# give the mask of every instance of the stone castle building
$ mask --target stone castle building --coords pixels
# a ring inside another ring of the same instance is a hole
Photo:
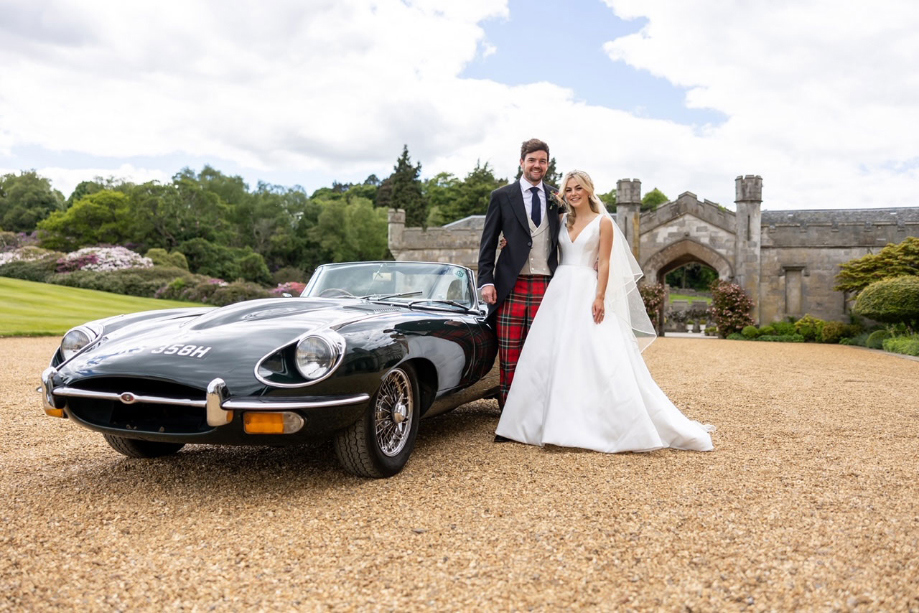
[[[847,296],[833,289],[840,264],[919,234],[919,208],[762,211],[763,179],[749,174],[735,179],[736,213],[688,192],[652,211],[640,212],[641,182],[637,179],[623,179],[617,183],[617,213],[613,216],[623,232],[643,270],[645,282],[662,283],[666,274],[694,261],[716,270],[720,278],[740,284],[755,301],[754,319],[761,324],[809,314],[828,320],[846,320],[848,311]],[[437,228],[406,228],[404,211],[389,210],[389,248],[396,259],[451,262],[477,269],[479,243],[485,216],[474,216]]]

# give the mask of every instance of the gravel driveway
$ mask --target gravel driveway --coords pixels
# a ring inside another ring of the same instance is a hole
[[[100,435],[43,414],[35,388],[57,339],[0,339],[0,387],[0,609],[163,610],[556,610],[560,608],[749,610],[916,610],[919,603],[919,362],[843,346],[662,339],[645,352],[650,368],[663,389],[689,416],[718,426],[713,454],[674,451],[617,455],[491,443],[498,415],[494,401],[476,402],[448,415],[423,422],[413,456],[402,475],[381,481],[358,480],[339,469],[330,446],[287,448],[188,447],[173,458],[146,461],[123,458],[108,447]]]

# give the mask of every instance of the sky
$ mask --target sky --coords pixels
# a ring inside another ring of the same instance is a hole
[[[764,210],[919,206],[919,5],[911,0],[693,0],[233,0],[131,0],[0,0],[0,174],[35,169],[67,197],[78,182],[96,177],[165,182],[185,166],[199,171],[206,163],[227,174],[242,176],[253,189],[259,181],[307,189],[389,175],[405,144],[426,178],[443,171],[463,177],[479,162],[488,162],[502,178],[515,176],[521,141],[534,137],[547,141],[560,170],[586,169],[601,193],[614,189],[619,178],[639,178],[644,192],[657,187],[672,199],[687,191],[732,209],[735,176],[756,173],[764,178]]]

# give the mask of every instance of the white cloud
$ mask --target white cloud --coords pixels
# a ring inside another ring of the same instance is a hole
[[[493,49],[480,25],[488,18],[508,18],[507,0],[343,0],[196,2],[21,0],[0,4],[0,166],[14,166],[16,148],[29,147],[108,158],[166,156],[227,161],[240,167],[266,171],[328,172],[341,177],[387,171],[406,142],[428,176],[441,170],[463,175],[478,160],[491,162],[500,175],[513,176],[520,142],[534,136],[547,140],[561,166],[587,169],[604,192],[625,176],[641,178],[647,191],[656,186],[672,197],[686,190],[727,205],[733,200],[733,177],[751,172],[765,176],[767,208],[841,206],[913,205],[919,175],[919,77],[911,65],[919,50],[919,12],[907,2],[880,2],[866,8],[852,2],[756,2],[605,0],[620,17],[647,19],[642,31],[607,43],[609,56],[687,88],[687,105],[716,109],[728,118],[718,126],[692,126],[579,103],[573,92],[547,82],[518,86],[459,77],[465,65]],[[71,185],[97,174],[166,180],[177,168],[162,171],[125,165],[121,168],[45,169]]]
[[[875,3],[814,1],[754,2],[724,2],[720,0],[641,2],[637,0],[605,0],[621,18],[647,18],[647,25],[639,32],[607,43],[609,56],[688,88],[687,105],[719,110],[728,116],[726,123],[683,143],[720,169],[735,167],[737,174],[755,172],[765,176],[767,205],[795,207],[918,205],[916,161],[919,154],[919,76],[911,67],[919,53],[919,11],[913,2],[889,0]],[[683,165],[698,168],[691,160]]]

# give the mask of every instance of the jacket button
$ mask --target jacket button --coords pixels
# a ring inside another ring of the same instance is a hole
[[[528,246],[532,246],[532,242],[530,242],[532,241],[528,242]]]

